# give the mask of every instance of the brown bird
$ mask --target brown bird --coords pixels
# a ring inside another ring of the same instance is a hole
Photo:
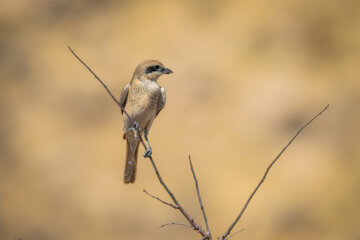
[[[131,121],[124,112],[122,112],[124,124],[124,134],[123,138],[127,141],[124,177],[124,183],[134,183],[136,178],[137,163],[137,159],[139,144],[139,139],[136,135],[132,120],[135,122],[135,128],[139,128],[147,143],[148,147],[144,154],[144,157],[151,156],[152,150],[148,138],[148,134],[153,121],[160,111],[165,107],[166,95],[165,89],[156,82],[161,75],[173,73],[170,69],[164,67],[162,63],[156,60],[147,60],[140,63],[135,70],[131,81],[124,88],[121,94],[119,102],[120,104],[130,116]]]

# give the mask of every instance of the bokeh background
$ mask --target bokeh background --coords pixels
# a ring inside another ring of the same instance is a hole
[[[336,0],[274,1],[212,1],[174,1],[16,0],[1,0],[0,5],[0,67],[1,77],[0,100],[0,239],[46,240],[145,239],[200,239],[196,232],[179,226],[157,227],[168,222],[186,222],[179,213],[145,195],[142,188],[169,201],[157,179],[149,161],[139,157],[138,179],[134,185],[124,185],[122,181],[126,143],[122,140],[122,119],[119,110],[96,80],[67,50],[69,44],[108,85],[117,97],[129,81],[136,66],[142,60],[152,58],[160,60],[175,73],[162,77],[158,82],[167,89],[167,104],[154,123],[150,135],[154,157],[163,176],[180,201],[198,222],[203,222],[186,156],[191,154],[197,173],[205,206],[214,237],[224,233],[263,174],[266,167],[302,124],[329,103],[329,110],[302,133],[275,166],[234,231],[245,229],[233,239],[360,239],[360,159],[360,81],[360,2]]]

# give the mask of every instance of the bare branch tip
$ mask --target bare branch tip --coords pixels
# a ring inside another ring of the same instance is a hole
[[[173,225],[186,226],[184,227],[192,228],[193,230],[193,226],[187,224],[181,223],[171,222],[169,223],[163,224],[159,226],[158,227],[158,228],[162,228],[166,226]]]
[[[75,56],[75,54],[72,48],[68,45],[69,46],[67,46],[71,53],[73,53]]]
[[[227,239],[229,238],[226,238],[231,232],[234,227],[242,216],[253,197],[263,183],[270,170],[277,161],[286,150],[302,131],[324,112],[329,106],[329,104],[328,104],[310,120],[297,131],[296,133],[275,158],[271,162],[268,166],[263,176],[245,203],[243,207],[238,215],[234,221],[230,226],[227,231],[222,237],[223,240]]]
[[[239,233],[245,230],[243,229],[240,230],[232,234],[225,238],[223,239],[226,240],[227,240],[233,237]]]

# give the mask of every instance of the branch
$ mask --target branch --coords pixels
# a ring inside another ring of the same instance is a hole
[[[172,204],[165,201],[164,201],[158,197],[153,195],[149,193],[144,189],[143,188],[143,192],[153,198],[156,199],[164,204],[169,206],[175,209],[178,209],[178,207]]]
[[[227,240],[233,237],[239,233],[245,230],[243,229],[240,230],[230,235],[223,240]]]
[[[110,96],[116,103],[126,115],[135,127],[134,122],[129,115],[116,99],[108,88],[104,83],[92,70],[85,62],[80,59],[76,53],[72,50],[70,46],[68,46],[68,48],[75,57],[87,68],[90,72],[102,85],[106,90]]]
[[[135,122],[120,104],[116,99],[108,88],[104,83],[92,70],[78,55],[74,52],[70,46],[68,46],[68,48],[73,55],[80,61],[101,84],[102,85],[113,100],[120,108],[122,111],[128,118],[132,124],[133,127],[135,132],[134,131],[135,136],[139,136],[139,139],[143,146],[146,151],[147,149],[147,148],[144,141],[143,140],[141,134],[139,134],[140,130],[141,129],[137,129],[136,126]]]
[[[147,157],[149,158],[151,162],[159,181],[164,188],[167,192],[175,204],[178,208],[178,209],[183,215],[191,225],[195,231],[199,232],[203,237],[207,236],[206,232],[201,228],[199,224],[196,223],[192,217],[188,214],[175,197],[174,195],[167,186],[163,180],[152,157],[151,156]]]
[[[165,183],[162,178],[152,157],[153,156],[147,156],[150,160],[155,171],[159,181],[165,189],[179,210],[184,216],[191,225],[194,230],[195,230],[199,233],[204,237],[208,236],[207,235],[206,233],[194,220],[185,210],[179,203],[172,192],[170,190]],[[69,50],[90,72],[102,85],[106,90],[107,92],[120,108],[126,115],[132,123],[133,126],[135,130],[135,133],[139,136],[139,140],[140,140],[145,149],[147,149],[142,137],[139,133],[139,129],[136,129],[136,127],[135,123],[131,118],[129,115],[116,99],[108,88],[104,83],[91,69],[84,61],[83,62],[79,56],[72,50],[70,46],[68,46]]]
[[[209,227],[208,222],[204,208],[202,201],[198,184],[198,181],[194,170],[193,167],[190,155],[188,156],[189,160],[190,166],[192,172],[196,187],[197,194],[200,206],[204,219],[207,231],[207,232],[209,239],[212,239],[211,234]]]
[[[291,140],[288,143],[275,158],[270,164],[267,168],[264,175],[247,200],[239,214],[236,218],[235,220],[230,226],[227,231],[219,240],[225,240],[226,238],[231,232],[234,227],[240,219],[242,216],[248,205],[257,191],[265,180],[266,177],[268,173],[272,167],[280,157],[291,144],[295,139],[302,131],[304,129],[310,124],[325,111],[328,109],[329,105],[327,105],[323,110],[318,113],[309,121],[302,127],[301,127]]]
[[[193,228],[193,226],[186,224],[181,223],[171,222],[172,223],[167,223],[160,226],[158,227],[160,228],[170,225],[177,225],[184,226],[189,228]]]

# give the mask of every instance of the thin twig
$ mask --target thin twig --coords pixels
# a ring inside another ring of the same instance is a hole
[[[186,224],[181,223],[171,222],[172,223],[167,223],[160,226],[158,227],[160,228],[170,225],[177,225],[184,226],[189,228],[193,228],[193,226]]]
[[[159,181],[165,189],[175,204],[176,207],[177,205],[179,210],[191,225],[193,229],[200,233],[203,237],[207,235],[205,231],[201,228],[199,224],[197,224],[194,220],[185,210],[179,203],[172,192],[170,190],[165,183],[162,178],[152,157],[153,156],[147,156],[150,160],[157,176]],[[83,62],[79,56],[72,50],[70,46],[68,46],[69,49],[74,56],[78,59],[103,86],[111,97],[126,115],[132,123],[132,124],[134,128],[135,129],[135,122],[133,121],[129,115],[116,99],[108,88],[104,83],[91,69],[84,61]],[[136,131],[136,133],[139,137],[140,142],[141,142],[144,147],[144,149],[147,149],[145,142],[143,140],[142,136],[138,132],[138,130],[134,130]]]
[[[175,209],[178,209],[178,207],[172,204],[165,201],[164,201],[158,197],[149,193],[144,189],[143,188],[143,192],[153,198],[156,199],[164,204],[169,206]]]
[[[129,115],[116,99],[108,88],[104,83],[92,70],[78,55],[74,52],[70,46],[68,46],[68,48],[75,57],[87,68],[90,72],[102,85],[106,90],[110,96],[116,103],[126,115],[133,124],[134,126],[134,122]]]
[[[200,206],[204,219],[208,235],[209,239],[211,239],[211,232],[209,227],[207,218],[202,201],[200,192],[198,184],[198,181],[193,167],[190,155],[188,156],[191,170],[195,183],[197,194]]]
[[[167,186],[163,180],[152,157],[151,156],[147,157],[149,158],[151,162],[159,181],[164,188],[167,192],[179,210],[188,221],[190,223],[194,230],[195,230],[200,233],[203,237],[207,235],[205,231],[201,228],[201,226],[194,221],[194,220],[185,210],[180,204],[173,194]]]
[[[243,229],[240,230],[230,235],[223,240],[227,240],[233,237],[239,233],[245,230]]]
[[[224,240],[230,233],[242,216],[248,205],[257,191],[264,181],[267,175],[271,168],[280,157],[283,153],[291,144],[295,139],[302,131],[304,129],[310,124],[326,110],[328,109],[329,105],[327,105],[323,110],[318,113],[309,121],[302,127],[298,130],[298,131],[294,136],[281,151],[270,164],[267,168],[264,175],[247,200],[239,214],[236,218],[235,220],[230,226],[226,232],[220,239],[220,240]]]
[[[133,120],[130,116],[116,99],[114,96],[105,84],[92,70],[78,55],[74,52],[70,46],[68,46],[68,48],[70,51],[88,70],[101,84],[102,85],[113,100],[120,108],[122,111],[128,118],[132,124],[132,125],[135,130],[134,134],[137,136],[139,136],[139,139],[143,146],[146,151],[147,149],[147,147],[145,143],[142,138],[141,134],[139,134],[139,129],[136,129],[135,121],[133,121]]]

